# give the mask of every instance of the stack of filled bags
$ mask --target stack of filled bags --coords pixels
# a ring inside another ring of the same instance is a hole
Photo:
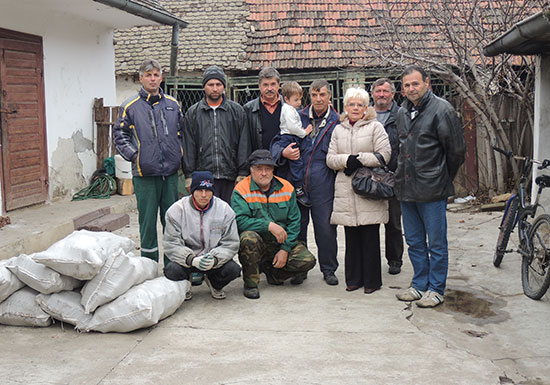
[[[150,326],[171,315],[180,307],[190,286],[189,281],[171,281],[162,276],[158,277],[157,262],[131,253],[135,246],[133,240],[110,233],[80,230],[55,243],[45,251],[30,255],[22,255],[0,262],[0,324],[27,326],[50,326],[52,319],[71,324],[79,331],[126,332]]]

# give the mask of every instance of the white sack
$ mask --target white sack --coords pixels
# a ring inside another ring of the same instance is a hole
[[[16,277],[6,266],[10,262],[17,257],[12,257],[11,259],[5,260],[0,261],[0,303],[4,301],[7,298],[13,293],[23,287],[25,284]]]
[[[0,323],[2,324],[18,326],[35,326],[46,327],[51,324],[51,317],[40,308],[35,299],[38,292],[28,287],[24,287],[14,293],[3,302],[0,305]]]
[[[47,313],[54,319],[77,326],[82,329],[84,329],[93,316],[89,314],[85,314],[83,306],[80,304],[81,296],[80,292],[70,291],[62,291],[62,292],[46,295],[48,294],[38,294],[36,297],[36,301],[43,311]]]
[[[82,282],[74,278],[62,275],[52,269],[34,261],[31,256],[21,254],[20,256],[11,259],[7,266],[8,269],[27,285],[41,293],[48,294],[65,290],[71,290],[82,286]]]
[[[32,257],[36,262],[41,263],[53,269],[62,274],[82,280],[90,280],[99,272],[104,263],[107,258],[121,248],[126,252],[130,251],[135,248],[135,243],[131,239],[107,232],[93,232],[85,230],[75,231],[65,238],[55,243],[45,251],[36,254]]]
[[[86,313],[92,313],[97,307],[109,302],[123,294],[132,287],[145,281],[157,277],[158,266],[157,262],[145,257],[136,257],[131,253],[125,254],[123,250],[119,248],[119,251],[108,257],[100,271],[94,278],[86,283],[81,291],[82,295],[81,303],[84,307]]]
[[[133,287],[124,294],[108,304],[101,306],[96,310],[90,323],[85,331],[93,330],[103,332],[127,332],[154,325],[159,321],[173,314],[181,305],[185,299],[185,295],[190,286],[189,280],[177,281],[171,281],[164,277],[158,277]]]

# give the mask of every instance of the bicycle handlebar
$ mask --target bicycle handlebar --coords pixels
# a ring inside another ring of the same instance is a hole
[[[512,158],[510,157],[514,156],[513,152],[510,151],[508,152],[493,145],[492,148],[496,151],[503,154],[504,155],[508,158]]]
[[[502,154],[508,158],[508,159],[513,158],[517,160],[528,161],[526,162],[532,163],[539,164],[538,169],[542,170],[543,169],[548,168],[550,165],[550,160],[546,159],[545,158],[542,162],[528,157],[524,157],[516,155],[511,151],[506,151],[493,145],[492,148],[496,151]]]

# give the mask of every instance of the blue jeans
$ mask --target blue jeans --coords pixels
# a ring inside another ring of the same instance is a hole
[[[414,270],[412,285],[415,289],[422,291],[430,290],[443,295],[445,289],[448,270],[448,247],[447,238],[446,199],[432,202],[401,202],[401,207],[405,237],[408,248],[408,254]]]

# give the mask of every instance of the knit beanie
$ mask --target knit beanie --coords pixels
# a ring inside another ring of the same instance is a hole
[[[202,86],[204,87],[204,86],[208,81],[212,79],[216,79],[222,82],[225,88],[226,86],[226,78],[223,69],[217,66],[214,65],[209,67],[204,71],[203,76]]]
[[[192,180],[190,188],[191,195],[196,189],[205,189],[209,190],[213,192],[215,191],[214,184],[214,179],[213,174],[209,171],[196,171],[192,173]]]

